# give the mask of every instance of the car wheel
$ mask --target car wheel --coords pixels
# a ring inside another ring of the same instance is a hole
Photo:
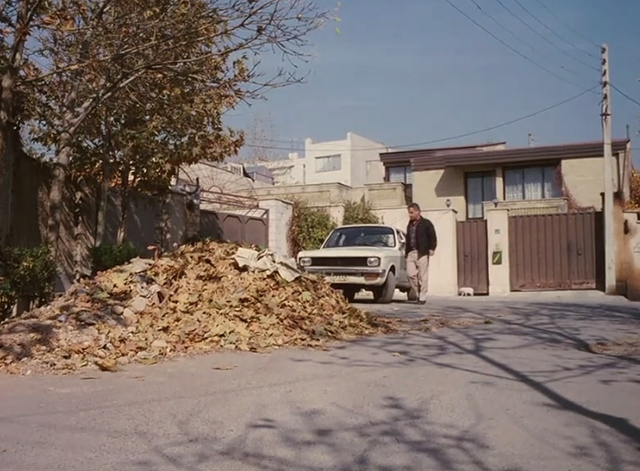
[[[343,295],[349,303],[353,303],[355,299],[356,293],[357,295],[357,290],[351,289],[343,289],[342,291]]]
[[[407,293],[408,302],[409,301],[416,301],[420,298],[415,290],[416,289],[411,288]]]
[[[374,291],[374,301],[380,303],[390,303],[393,299],[395,293],[396,285],[396,278],[394,272],[389,272],[386,280],[384,285],[380,288]]]

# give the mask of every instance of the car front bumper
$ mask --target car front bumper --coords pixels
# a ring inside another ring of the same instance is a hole
[[[333,285],[348,285],[371,286],[378,286],[383,285],[386,279],[386,270],[378,267],[325,267],[307,267],[303,269],[308,273],[324,276],[326,280]]]

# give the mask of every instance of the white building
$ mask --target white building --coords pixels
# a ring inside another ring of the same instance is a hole
[[[311,139],[305,139],[305,152],[303,173],[304,179],[303,184],[332,183],[341,183],[354,188],[363,186],[368,183],[380,183],[384,181],[384,168],[380,161],[379,154],[390,151],[384,144],[365,138],[349,131],[345,140],[322,142],[315,142]]]
[[[304,159],[301,158],[298,153],[290,153],[286,159],[282,159],[269,161],[261,161],[249,163],[244,166],[248,168],[256,167],[264,167],[270,171],[272,180],[274,185],[295,185],[304,183],[304,169],[305,171]]]
[[[385,175],[385,171],[378,154],[392,150],[383,144],[349,132],[346,139],[334,141],[316,142],[309,138],[305,140],[304,156],[297,153],[289,153],[288,158],[269,161],[262,160],[245,164],[250,174],[256,173],[256,180],[263,175],[257,175],[267,169],[269,174],[262,181],[272,181],[275,186],[283,186],[326,183],[340,183],[353,187],[361,187],[369,183],[383,183]]]

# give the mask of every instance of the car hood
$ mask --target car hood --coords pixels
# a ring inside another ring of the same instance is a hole
[[[393,248],[375,247],[339,247],[335,248],[328,248],[313,250],[303,251],[299,253],[297,258],[306,257],[355,257],[382,256],[380,255],[395,253],[398,249]]]

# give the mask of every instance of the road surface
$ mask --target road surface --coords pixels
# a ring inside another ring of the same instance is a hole
[[[640,332],[640,308],[622,300],[596,296],[512,297],[496,300],[477,298],[432,300],[426,308],[399,302],[385,307],[369,306],[391,315],[418,319],[428,313],[453,318],[473,318],[482,322],[478,325],[374,338],[334,346],[328,351],[283,350],[270,354],[219,354],[150,366],[135,366],[122,373],[87,373],[72,377],[0,377],[0,471],[100,471],[104,470],[161,471],[407,470],[416,471],[637,471],[640,467],[640,362],[637,357],[621,358],[588,353],[588,343],[634,336]]]

